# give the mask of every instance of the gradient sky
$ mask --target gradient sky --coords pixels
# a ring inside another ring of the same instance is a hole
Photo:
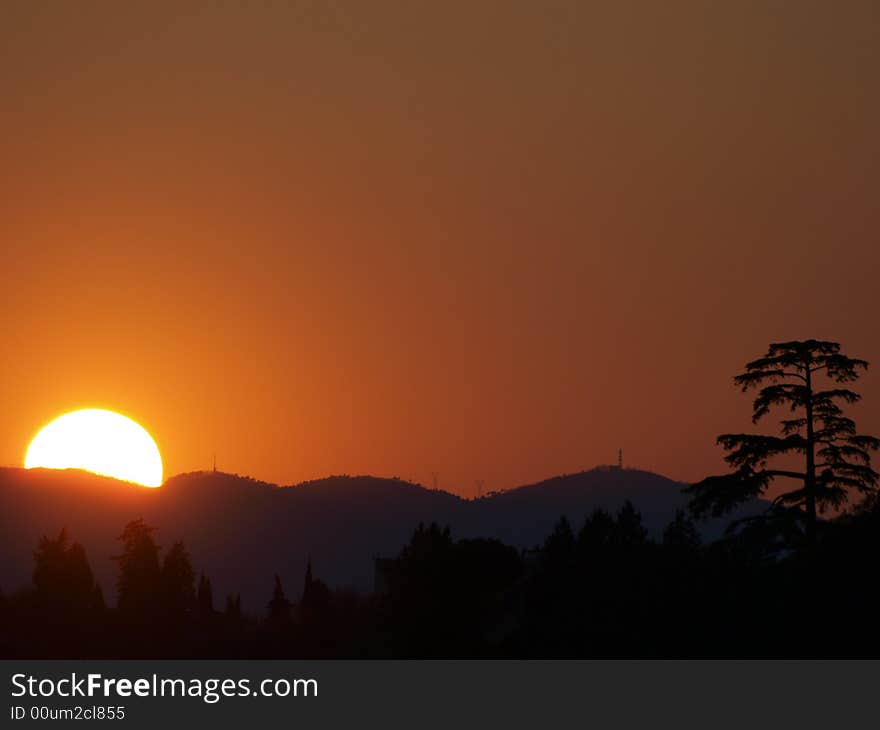
[[[873,360],[856,414],[863,429],[880,433],[880,345],[876,277],[880,267],[880,93],[880,13],[875,2],[615,2],[513,0],[328,2],[7,2],[0,8],[0,237],[3,255],[0,463],[20,464],[31,436],[52,417],[80,406],[108,407],[133,416],[156,436],[168,474],[209,467],[214,451],[222,469],[283,483],[338,473],[397,475],[462,493],[510,486],[613,461],[622,445],[626,463],[688,481],[723,468],[715,434],[749,428],[749,398],[736,392],[730,377],[774,340],[816,337],[840,340],[849,354]]]

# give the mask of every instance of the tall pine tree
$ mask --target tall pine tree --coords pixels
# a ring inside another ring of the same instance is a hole
[[[859,394],[844,386],[856,380],[868,368],[868,362],[842,355],[839,343],[816,340],[772,343],[765,356],[748,363],[734,381],[743,391],[758,390],[753,406],[752,423],[758,423],[776,407],[788,410],[790,417],[780,419],[778,435],[723,434],[716,440],[727,452],[725,460],[734,470],[730,474],[710,477],[688,488],[692,495],[691,508],[697,515],[708,514],[719,516],[752,498],[760,496],[778,479],[787,480],[795,486],[774,498],[775,505],[793,509],[802,522],[808,545],[815,544],[819,512],[829,507],[840,507],[852,494],[864,496],[877,490],[879,474],[871,468],[870,453],[880,448],[880,439],[857,433],[855,422],[845,414],[843,408],[860,400]]]
[[[142,518],[126,524],[122,534],[117,539],[123,543],[123,554],[114,557],[119,566],[119,575],[117,581],[117,606],[121,611],[135,615],[152,616],[159,612],[162,598],[162,586],[159,550],[154,538],[157,528],[147,525]]]

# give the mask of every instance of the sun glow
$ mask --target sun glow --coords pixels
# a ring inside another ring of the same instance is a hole
[[[68,413],[56,419],[40,430],[28,448],[24,466],[28,469],[39,467],[58,469],[76,468],[150,487],[158,487],[162,485],[163,465],[157,445],[148,432],[133,420],[114,412],[98,409],[87,409]]]

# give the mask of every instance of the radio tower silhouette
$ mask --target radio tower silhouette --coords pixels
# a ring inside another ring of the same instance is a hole
[[[619,448],[618,453],[618,468],[622,470],[623,469],[623,465],[622,448]]]

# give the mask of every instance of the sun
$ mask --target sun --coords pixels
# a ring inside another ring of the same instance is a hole
[[[150,487],[158,487],[162,485],[163,467],[159,449],[150,434],[132,419],[111,411],[99,409],[86,409],[68,413],[57,418],[40,430],[28,448],[24,465],[26,469],[40,467],[57,469],[76,468]]]

